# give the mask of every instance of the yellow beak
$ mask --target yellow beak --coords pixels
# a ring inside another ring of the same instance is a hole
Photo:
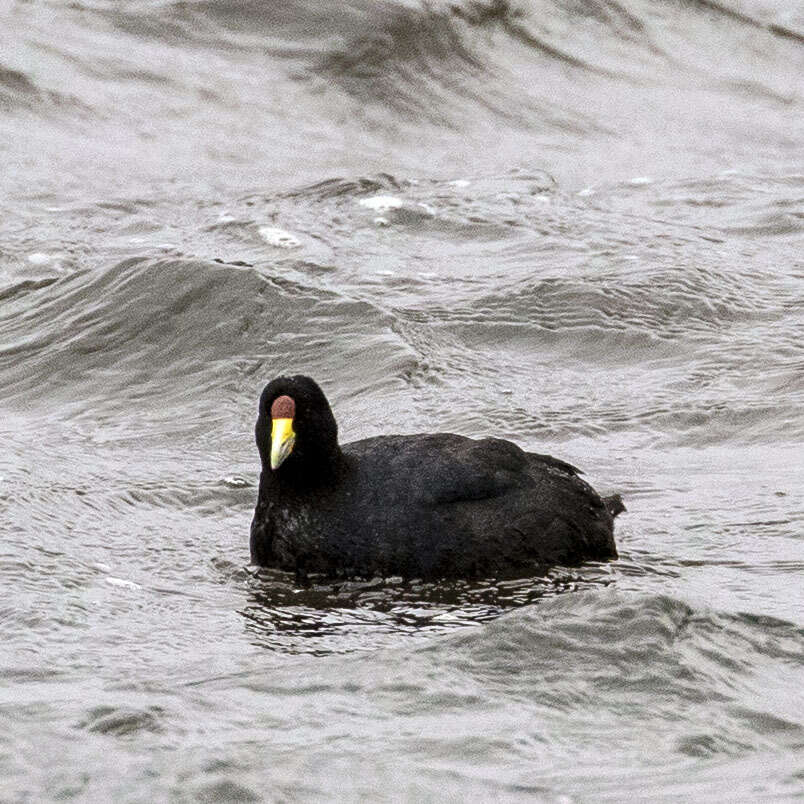
[[[291,453],[295,442],[295,433],[293,430],[293,419],[289,418],[278,418],[272,420],[271,445],[270,463],[272,470],[276,470]]]

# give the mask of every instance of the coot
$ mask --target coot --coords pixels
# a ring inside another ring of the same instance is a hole
[[[377,436],[339,446],[336,421],[324,393],[312,379],[301,375],[275,378],[261,393],[255,436],[262,463],[258,499],[251,528],[250,549],[253,563],[294,571],[301,581],[311,572],[333,577],[398,576],[427,579],[513,576],[541,571],[547,566],[617,558],[612,520],[624,508],[618,495],[603,499],[578,476],[579,469],[550,456],[526,452],[511,442],[495,438],[473,439],[449,433]]]

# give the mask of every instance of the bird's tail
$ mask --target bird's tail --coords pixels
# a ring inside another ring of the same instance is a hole
[[[610,496],[603,498],[603,502],[611,517],[615,518],[618,514],[627,510],[619,494],[615,494]]]

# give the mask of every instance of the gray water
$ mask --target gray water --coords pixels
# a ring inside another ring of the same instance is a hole
[[[0,13],[0,801],[787,801],[804,796],[804,449],[804,162],[804,15],[787,0],[416,2],[8,0]],[[620,559],[508,582],[426,584],[389,579],[294,588],[292,577],[248,565],[248,531],[259,468],[252,430],[263,383],[282,372],[309,372],[329,394],[345,441],[388,432],[448,431],[501,436],[579,465],[600,493],[622,493],[629,511],[616,522]]]

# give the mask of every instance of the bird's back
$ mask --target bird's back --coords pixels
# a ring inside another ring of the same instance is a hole
[[[331,573],[334,567],[347,568],[348,573],[434,577],[449,575],[454,577],[505,574],[541,565],[579,562],[589,558],[615,557],[611,518],[600,498],[569,464],[548,457],[525,452],[510,442],[497,439],[476,440],[451,434],[426,434],[409,436],[381,436],[344,445],[344,467],[332,489],[319,494],[308,506],[310,517],[295,520],[309,533],[314,519],[319,518],[314,530],[326,529],[326,535],[305,551],[305,564],[312,570]]]

